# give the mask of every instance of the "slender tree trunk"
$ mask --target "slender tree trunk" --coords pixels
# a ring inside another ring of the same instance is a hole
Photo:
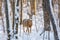
[[[49,0],[42,0],[43,2],[43,7],[44,15],[46,10],[47,10],[51,20],[53,28],[54,34],[54,36],[55,40],[59,40],[57,31],[56,27],[53,16],[50,8],[50,4]],[[47,6],[47,7],[46,8],[46,6]]]
[[[22,9],[21,4],[21,0],[19,0],[19,19],[20,31],[20,37],[21,35],[21,30],[22,18]]]
[[[0,16],[2,21],[3,31],[5,34],[5,29],[4,24],[2,12],[2,4],[3,0],[0,0]]]
[[[20,24],[22,24],[22,0],[21,0],[20,4],[21,2],[21,8],[20,19]]]
[[[10,0],[12,10],[13,14],[13,22],[12,26],[13,32],[13,37],[14,35],[14,30],[15,18],[15,0]]]
[[[47,5],[43,6],[45,7],[44,12],[44,30],[47,31],[51,31],[49,30],[50,26],[50,17],[48,12],[49,11],[45,9],[47,9]]]
[[[19,14],[20,13],[16,13],[14,14],[18,17],[16,19],[15,17],[16,25],[16,33],[14,34],[18,34],[18,28],[19,16],[15,14]],[[18,7],[19,5],[19,0],[17,0],[17,4],[14,6]],[[19,12],[19,9],[14,9],[18,12]],[[16,36],[16,39],[18,39],[18,36]]]
[[[6,21],[7,31],[8,39],[6,40],[10,40],[10,36],[9,32],[10,34],[9,25],[9,21],[8,10],[7,0],[5,0],[5,9],[6,17]]]
[[[5,28],[3,19],[3,15],[2,17],[2,21],[3,31],[5,34]]]
[[[58,12],[59,24],[59,28],[60,26],[60,0],[58,0],[58,4],[59,8],[58,7]]]
[[[53,11],[54,9],[54,5],[58,3],[58,0],[52,0],[52,1]]]
[[[45,2],[43,10],[44,12],[44,32],[47,31],[48,31],[48,35],[49,33],[48,37],[49,38],[51,37],[49,36],[50,34],[49,35],[50,29],[51,31],[50,24],[50,18],[48,10],[46,10],[47,8],[47,3],[45,1],[44,4]],[[49,40],[50,40],[51,39],[49,39]]]
[[[17,5],[15,6],[19,6],[19,0],[17,0]]]
[[[13,11],[13,25],[12,26],[13,27],[13,33],[14,33],[14,24],[15,24],[15,0],[12,1],[12,11]],[[13,35],[14,35],[14,34]]]
[[[2,0],[0,0],[0,18],[2,15]]]
[[[35,15],[36,9],[36,0],[30,0],[31,8],[31,13]]]

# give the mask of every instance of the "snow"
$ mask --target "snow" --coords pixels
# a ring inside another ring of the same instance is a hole
[[[45,33],[42,34],[40,37],[40,33],[43,31],[43,28],[44,28],[44,18],[43,18],[44,16],[43,16],[43,11],[42,11],[42,8],[41,9],[39,9],[39,12],[36,10],[37,12],[36,12],[37,13],[36,16],[35,15],[32,17],[32,20],[33,20],[33,25],[32,25],[32,32],[29,34],[27,32],[23,32],[23,26],[21,25],[18,26],[18,34],[16,34],[15,36],[18,36],[18,39],[16,39],[15,38],[11,36],[11,40],[48,40],[48,32],[46,30]],[[5,33],[3,32],[2,21],[0,20],[0,40],[7,40],[7,33],[6,33],[6,21],[4,17]],[[58,20],[58,17],[57,17],[58,15],[56,15],[56,13],[53,14],[57,28],[56,26],[58,33],[60,39],[60,29],[58,25],[58,21],[57,20]],[[53,33],[52,24],[50,23],[51,25],[50,25],[51,26],[51,31],[50,31],[50,40],[54,40],[54,32]],[[23,12],[24,14],[23,14],[23,19],[27,18],[28,19],[29,18],[27,14],[27,8],[23,8],[23,11],[25,11]],[[11,20],[12,18],[10,17],[10,15],[9,15],[9,20],[10,20],[10,29],[11,31],[10,34],[12,34],[12,29],[11,29],[12,28],[11,26],[12,26]],[[9,9],[9,13],[10,13],[10,9]],[[54,5],[57,6],[58,9],[58,6],[57,5]],[[55,11],[58,11],[55,9]],[[16,13],[19,13],[16,11]],[[11,7],[8,5],[9,7]],[[36,29],[37,26],[37,29]],[[44,34],[46,34],[44,35]],[[9,1],[9,0],[8,0]],[[9,2],[8,3],[9,3]],[[16,8],[17,9],[17,8]]]

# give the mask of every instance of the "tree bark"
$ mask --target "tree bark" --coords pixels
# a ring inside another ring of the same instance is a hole
[[[31,13],[35,15],[36,9],[36,0],[30,0],[31,8]]]
[[[59,24],[59,28],[60,26],[60,0],[58,0],[58,4],[59,8],[58,7],[58,12]]]
[[[2,23],[3,27],[3,30],[5,34],[5,32],[4,22],[3,19],[2,8],[2,4],[3,0],[0,0],[0,17],[2,21],[3,25]]]
[[[9,35],[10,31],[9,29],[10,25],[9,27],[9,21],[8,10],[7,0],[5,0],[5,9],[6,17],[6,21],[7,31],[8,39],[6,40],[10,40],[10,33]]]
[[[19,13],[15,13],[15,15],[16,16],[18,17],[16,19],[15,17],[16,24],[16,33],[14,34],[18,34],[18,28],[19,16],[17,15],[16,14],[20,14]],[[17,0],[16,8],[17,7],[19,6],[19,0]],[[19,9],[14,9],[18,12],[19,12]],[[16,37],[17,40],[18,38],[18,36],[14,36]]]
[[[45,15],[45,11],[48,11],[48,13],[50,17],[50,19],[52,23],[54,34],[54,36],[55,40],[59,40],[57,31],[54,19],[51,11],[50,4],[49,0],[42,0],[43,4],[43,11]],[[46,8],[46,6],[47,6],[47,7]]]
[[[22,0],[21,1],[21,8],[20,19],[20,24],[22,24]]]
[[[13,37],[14,35],[14,30],[15,18],[15,0],[10,0],[12,10],[13,16],[13,22],[12,26],[13,32]]]
[[[0,16],[2,16],[2,0],[0,0]]]

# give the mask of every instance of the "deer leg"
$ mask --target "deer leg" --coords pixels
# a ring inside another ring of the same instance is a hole
[[[30,29],[30,34],[31,32],[31,27]]]
[[[28,32],[28,27],[26,27],[26,32]]]
[[[25,32],[24,26],[23,28],[23,32]]]
[[[28,32],[28,28],[27,27],[26,32]]]
[[[29,34],[29,28],[27,26],[27,30]]]
[[[28,34],[30,31],[28,27],[28,29]]]
[[[27,33],[27,28],[26,31]]]

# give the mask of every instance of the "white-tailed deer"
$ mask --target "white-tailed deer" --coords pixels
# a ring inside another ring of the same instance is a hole
[[[25,28],[27,28],[26,32],[27,30],[29,34],[31,31],[32,24],[32,20],[28,19],[24,19],[23,22],[23,30],[25,33]],[[30,29],[30,30],[29,31],[29,29]]]
[[[31,9],[31,11],[29,11],[32,13],[27,12],[29,13],[26,13],[29,15],[29,19],[24,19],[22,21],[22,14],[23,16],[22,9],[23,5],[22,2],[27,3],[25,2],[28,0],[25,0],[21,1],[21,9],[20,18],[21,16],[20,20],[20,24],[23,24],[23,31],[24,31],[26,27],[28,29],[25,31],[31,32],[32,22],[32,20],[29,20],[33,18],[31,17],[36,14],[36,0],[30,0],[30,5],[29,9]],[[28,4],[28,6],[29,6],[29,5]],[[30,30],[29,31],[29,29],[30,29]]]

